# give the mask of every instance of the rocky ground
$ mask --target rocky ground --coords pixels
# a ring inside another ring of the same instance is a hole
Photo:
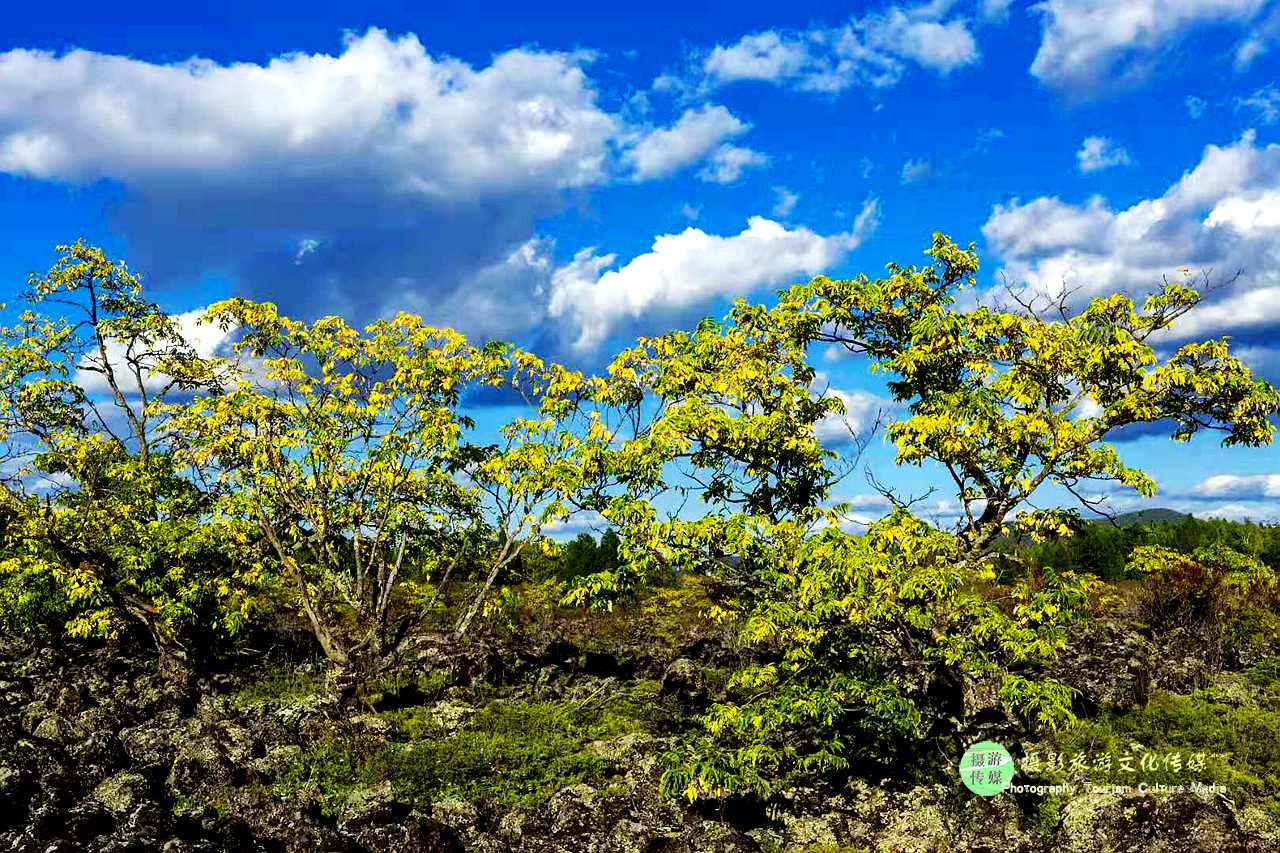
[[[488,645],[445,659],[423,650],[407,671],[363,698],[363,708],[342,708],[307,664],[290,659],[239,661],[181,691],[160,677],[144,656],[109,647],[35,650],[11,647],[0,660],[0,850],[70,853],[74,851],[528,851],[532,853],[710,853],[714,851],[1001,851],[1099,853],[1106,851],[1280,851],[1280,827],[1264,806],[1234,795],[1082,793],[1054,798],[1032,795],[975,798],[949,778],[929,784],[854,779],[836,790],[794,790],[765,804],[740,798],[693,806],[658,795],[661,759],[716,693],[724,649],[713,636],[655,653],[610,654],[559,641],[516,651]],[[1164,651],[1138,633],[1104,626],[1078,639],[1063,665],[1083,682],[1084,701],[1103,714],[1141,706],[1160,690],[1200,688],[1163,682],[1198,678],[1194,665],[1158,664]],[[1253,686],[1222,707],[1249,712],[1266,725],[1267,689]]]

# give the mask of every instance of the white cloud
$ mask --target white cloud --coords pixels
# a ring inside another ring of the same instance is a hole
[[[230,344],[237,330],[233,327],[224,331],[215,323],[199,323],[207,308],[199,308],[174,315],[179,334],[199,357],[206,358],[230,355]],[[103,366],[101,357],[95,351],[82,359],[72,379],[92,397],[107,397],[113,393],[106,376],[97,369]],[[128,368],[123,344],[113,341],[107,343],[106,356],[122,393],[130,399],[139,397],[142,389]],[[167,374],[148,372],[142,378],[142,385],[149,394],[155,394],[172,380]]]
[[[701,214],[701,207],[688,203],[684,203],[679,210],[680,215],[691,222],[698,220]]]
[[[1249,110],[1259,123],[1270,125],[1280,122],[1280,90],[1274,85],[1269,85],[1259,89],[1247,97],[1238,97],[1235,101],[1237,110]]]
[[[1008,16],[1009,10],[1012,0],[981,0],[980,8],[980,12],[983,18],[992,21],[1004,21]]]
[[[918,183],[927,179],[932,175],[932,166],[929,160],[922,158],[905,160],[901,172],[901,182],[905,184]]]
[[[786,37],[775,31],[770,30],[745,36],[732,46],[715,46],[704,60],[703,69],[715,82],[724,83],[746,80],[768,81],[773,82],[804,77],[814,62],[807,41],[801,38]]]
[[[828,415],[814,425],[814,434],[824,444],[830,447],[845,445],[863,437],[874,426],[879,415],[891,411],[894,407],[893,401],[860,389],[846,390],[830,386],[828,375],[818,371],[812,384],[813,394],[836,397],[844,407],[844,413]]]
[[[770,30],[749,34],[730,45],[718,45],[704,54],[696,75],[702,79],[694,88],[706,88],[741,81],[763,81],[807,91],[838,92],[857,85],[881,88],[895,85],[912,65],[944,76],[979,61],[979,49],[963,18],[944,19],[951,2],[934,2],[910,8],[895,6],[857,18],[842,26],[793,32]],[[688,87],[667,74],[660,79],[666,88]]]
[[[294,261],[295,265],[301,264],[306,257],[314,253],[320,247],[320,241],[310,238],[304,238],[298,241],[298,247],[294,257]]]
[[[994,251],[1005,260],[1004,274],[1014,283],[1024,283],[1041,293],[1058,294],[1066,284],[1079,290],[1079,298],[1119,291],[1139,296],[1160,286],[1164,276],[1178,277],[1179,267],[1208,272],[1222,286],[1172,330],[1178,339],[1227,333],[1265,335],[1280,331],[1280,223],[1275,212],[1280,201],[1280,144],[1259,145],[1251,132],[1230,145],[1207,145],[1199,162],[1159,197],[1142,200],[1124,209],[1114,210],[1099,196],[1075,205],[1051,196],[996,205],[982,231]]]
[[[867,203],[850,232],[824,236],[802,227],[790,229],[765,217],[751,217],[745,230],[733,236],[711,235],[696,227],[654,238],[651,250],[614,269],[617,255],[598,255],[593,248],[579,251],[572,262],[556,270],[551,283],[550,315],[570,322],[577,328],[576,348],[583,351],[598,346],[620,322],[703,307],[714,299],[742,296],[766,286],[784,284],[793,277],[814,275],[839,263],[876,225],[879,207],[874,200]]]
[[[775,186],[773,189],[776,201],[772,211],[773,215],[784,219],[792,213],[800,197],[798,193],[790,190],[784,186]]]
[[[510,339],[544,319],[549,282],[554,268],[552,255],[553,241],[546,238],[531,238],[511,252],[506,258],[483,267],[466,277],[459,288],[443,297],[419,293],[408,286],[398,301],[398,309],[420,314],[434,324],[467,330],[469,335],[478,339]]]
[[[1280,318],[1280,285],[1245,290],[1211,302],[1197,309],[1180,322],[1172,332],[1179,339],[1185,339],[1211,336],[1228,332],[1242,333],[1254,331],[1275,325]]]
[[[1080,173],[1089,173],[1113,167],[1130,165],[1134,162],[1127,150],[1108,137],[1095,135],[1086,137],[1076,155]]]
[[[1235,354],[1254,372],[1271,377],[1280,377],[1280,346],[1262,344],[1260,345],[1247,345],[1234,347]]]
[[[865,48],[912,60],[923,67],[945,76],[958,68],[977,62],[979,54],[975,41],[962,20],[957,19],[946,22],[933,20],[931,6],[908,10],[894,6],[884,13],[866,17],[854,23],[854,29],[863,33]]]
[[[707,105],[700,108],[686,110],[677,122],[669,128],[654,130],[642,137],[626,154],[636,180],[643,180],[667,177],[712,155],[726,140],[744,134],[750,126],[719,105]]]
[[[286,54],[264,63],[219,64],[202,58],[163,64],[79,50],[60,55],[22,49],[0,54],[0,173],[71,184],[108,180],[125,189],[111,222],[128,242],[132,260],[159,281],[214,272],[233,275],[245,295],[270,297],[298,314],[341,312],[362,319],[417,299],[425,304],[452,299],[533,237],[535,222],[565,205],[567,195],[617,178],[614,151],[633,135],[622,119],[600,108],[584,54],[513,50],[498,54],[485,67],[431,54],[412,34],[397,38],[374,29],[347,37],[339,54]]]
[[[839,526],[847,532],[861,532],[868,525],[888,515],[894,508],[894,503],[882,493],[854,495],[838,501],[849,505],[849,510],[844,516]],[[911,501],[911,510],[914,515],[931,522],[941,529],[954,529],[961,520],[963,510],[956,500],[948,498],[930,499],[925,497],[913,501],[913,495],[894,495],[898,500]]]
[[[1247,70],[1259,57],[1268,53],[1280,38],[1280,5],[1274,5],[1269,15],[1260,22],[1255,22],[1246,35],[1235,47],[1233,59],[1234,68],[1238,71]]]
[[[1251,521],[1255,522],[1274,521],[1276,517],[1274,505],[1250,505],[1242,503],[1229,503],[1218,506],[1196,511],[1195,515],[1207,518],[1218,518],[1230,521]]]
[[[1211,476],[1203,480],[1193,488],[1194,494],[1202,498],[1222,498],[1244,500],[1280,497],[1280,473],[1268,474],[1241,475],[1221,474]]]
[[[611,527],[609,521],[597,511],[589,510],[573,513],[567,518],[554,520],[543,527],[542,532],[556,540],[565,541],[573,538],[583,533],[599,534]]]
[[[580,187],[603,178],[607,142],[615,130],[615,120],[598,109],[578,56],[517,50],[497,55],[490,66],[479,71],[455,59],[430,57],[414,35],[394,39],[374,28],[363,36],[349,36],[340,56],[287,54],[263,66],[246,63],[223,65],[200,59],[165,65],[79,50],[58,56],[43,51],[13,50],[0,56],[0,169],[11,174],[74,181],[109,179],[133,182],[239,171],[260,174],[270,167],[287,168],[305,160],[326,170],[365,161],[377,181],[393,191],[436,197],[522,185]]]
[[[1160,59],[1168,46],[1195,28],[1211,24],[1244,25],[1263,8],[1266,0],[1069,0],[1043,0],[1032,8],[1043,15],[1042,40],[1030,71],[1046,85],[1078,95],[1093,95],[1105,88],[1144,77]]]
[[[714,153],[707,164],[698,174],[699,179],[708,182],[723,184],[729,184],[738,181],[746,169],[764,167],[770,162],[768,156],[748,148],[730,145],[722,145]]]
[[[1204,113],[1207,107],[1207,102],[1203,99],[1196,96],[1187,96],[1184,103],[1190,117],[1194,120],[1198,120]]]

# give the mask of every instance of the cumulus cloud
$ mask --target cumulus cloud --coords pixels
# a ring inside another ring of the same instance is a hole
[[[1086,174],[1113,167],[1130,165],[1134,162],[1128,151],[1113,140],[1104,136],[1089,136],[1084,139],[1076,156],[1080,172]]]
[[[718,45],[703,54],[694,75],[702,79],[693,88],[707,88],[742,81],[768,82],[805,91],[835,93],[856,86],[882,88],[895,85],[912,65],[944,76],[980,60],[977,44],[962,17],[946,18],[951,3],[934,2],[911,8],[895,6],[851,20],[842,26],[795,31],[770,30],[749,34],[729,45]],[[687,86],[678,78],[667,75],[661,80],[665,87]]]
[[[1207,145],[1199,162],[1162,195],[1116,210],[1098,196],[1076,205],[1051,196],[997,205],[982,230],[991,247],[1005,262],[1004,275],[1044,293],[1058,295],[1064,286],[1079,288],[1080,298],[1119,290],[1138,296],[1159,287],[1165,275],[1177,276],[1179,267],[1208,272],[1222,286],[1173,329],[1177,339],[1232,333],[1245,346],[1271,339],[1280,328],[1280,186],[1280,144],[1259,145],[1251,131],[1229,145]]]
[[[567,518],[554,520],[543,527],[543,532],[556,540],[565,541],[584,533],[597,535],[611,527],[609,521],[596,510],[574,512]]]
[[[642,137],[627,153],[626,157],[632,167],[634,179],[643,180],[667,177],[720,151],[726,140],[744,134],[751,126],[736,117],[725,107],[718,105],[708,105],[695,109],[689,109],[670,127],[651,131]]]
[[[1280,473],[1243,475],[1221,474],[1211,476],[1203,480],[1194,487],[1193,491],[1195,495],[1201,498],[1244,500],[1280,497]]]
[[[881,493],[866,493],[843,498],[840,502],[848,504],[849,509],[840,525],[841,529],[851,532],[860,532],[868,525],[890,514],[895,508],[894,502]],[[896,500],[911,501],[911,511],[918,517],[930,521],[940,529],[955,529],[961,523],[963,511],[958,501],[948,498],[933,499],[908,495],[896,496]]]
[[[1042,41],[1030,69],[1032,74],[1052,88],[1081,96],[1093,95],[1119,81],[1134,81],[1148,75],[1168,46],[1198,27],[1214,24],[1228,24],[1240,27],[1250,21],[1265,5],[1264,0],[1074,0],[1044,0],[1032,8],[1043,15]]]
[[[874,200],[867,202],[850,232],[824,236],[802,227],[790,228],[764,217],[751,217],[744,231],[732,236],[713,235],[694,227],[654,238],[651,250],[616,268],[616,254],[599,255],[592,247],[578,252],[573,261],[557,269],[551,279],[550,315],[577,327],[576,350],[589,350],[598,346],[619,323],[676,314],[702,308],[715,299],[742,296],[767,286],[783,284],[794,277],[813,275],[839,263],[877,225],[878,205]]]
[[[716,150],[704,168],[699,171],[698,176],[703,181],[721,184],[729,184],[738,181],[746,169],[762,167],[769,163],[768,156],[748,148],[731,145],[723,145]]]
[[[199,323],[207,308],[199,308],[174,315],[180,336],[202,359],[230,355],[230,345],[237,331],[233,326],[224,331],[216,323]],[[125,348],[120,342],[108,342],[106,349],[106,360],[111,366],[121,392],[130,399],[140,397],[143,389],[151,395],[164,388],[172,379],[168,375],[152,372],[144,374],[140,389],[137,379],[127,367]],[[110,397],[112,390],[106,377],[101,371],[103,365],[101,357],[95,352],[86,356],[78,366],[72,379],[92,397]]]
[[[612,152],[624,135],[620,119],[601,108],[581,54],[510,50],[481,67],[430,54],[412,34],[396,38],[374,29],[347,37],[339,54],[288,54],[263,63],[218,64],[203,58],[163,64],[79,50],[60,55],[22,49],[0,54],[0,173],[72,184],[108,180],[125,188],[113,222],[128,241],[131,260],[161,281],[210,273],[231,274],[248,296],[271,296],[288,310],[305,315],[339,312],[364,318],[418,301],[466,300],[459,290],[489,281],[484,270],[502,264],[531,238],[536,220],[563,207],[566,195],[612,179]]]
[[[1229,521],[1275,522],[1276,516],[1274,505],[1251,505],[1243,503],[1230,503],[1199,510],[1194,514],[1202,517],[1211,518],[1217,518]]]
[[[865,436],[875,425],[879,416],[892,410],[896,404],[891,400],[860,389],[846,390],[831,386],[828,375],[819,371],[814,378],[813,393],[837,398],[844,408],[844,412],[830,414],[814,425],[814,435],[827,447],[837,447],[849,444]]]

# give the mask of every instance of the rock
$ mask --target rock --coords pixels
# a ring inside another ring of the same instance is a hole
[[[798,815],[782,814],[781,819],[785,829],[784,836],[789,848],[822,847],[839,847],[843,834],[839,825],[840,819],[834,815]]]
[[[64,746],[77,737],[78,733],[73,725],[64,717],[58,714],[50,714],[37,723],[31,733],[35,736]]]
[[[430,713],[435,722],[447,733],[453,733],[464,727],[469,720],[475,715],[476,709],[470,705],[454,699],[445,699],[430,705]]]
[[[198,705],[193,718],[184,722],[183,726],[173,737],[175,752],[167,783],[177,794],[190,796],[223,788],[240,782],[253,761],[255,741],[254,734],[238,723],[230,704],[206,696]]]
[[[294,731],[302,731],[308,722],[318,719],[326,719],[329,713],[338,709],[341,705],[335,696],[312,694],[283,703],[278,707],[273,708],[271,713],[275,720],[288,729]]]
[[[358,714],[351,717],[349,722],[355,732],[366,737],[385,738],[392,731],[392,725],[386,720],[374,714]]]
[[[1251,812],[1247,817],[1234,813],[1229,803],[1206,792],[1157,795],[1134,793],[1086,792],[1071,798],[1064,806],[1053,849],[1065,853],[1112,853],[1125,850],[1166,851],[1182,853],[1262,853],[1275,850],[1280,836],[1280,827],[1259,812]]]
[[[433,803],[431,807],[431,817],[437,821],[458,831],[462,831],[472,828],[479,820],[479,811],[476,806],[469,802],[455,798],[448,798]]]
[[[1122,710],[1145,704],[1155,670],[1156,651],[1152,643],[1133,630],[1113,621],[1090,620],[1073,627],[1069,644],[1051,670],[1051,674],[1080,691],[1082,704],[1087,708]],[[1168,663],[1161,657],[1161,668]]]
[[[611,831],[603,839],[599,849],[619,853],[647,853],[659,835],[655,828],[630,819],[624,819],[617,822]]]
[[[704,822],[686,831],[657,839],[648,846],[646,853],[761,853],[762,849],[755,839],[722,823]]]
[[[593,754],[610,763],[631,765],[643,757],[661,750],[668,742],[644,733],[631,733],[611,740],[593,741],[587,744],[586,749]]]
[[[138,773],[125,771],[118,773],[99,784],[93,791],[93,798],[111,813],[118,817],[129,813],[143,800],[148,796],[150,786],[145,777]]]
[[[696,662],[688,658],[679,658],[671,663],[664,672],[661,682],[661,696],[673,699],[686,708],[697,709],[705,707],[708,702],[709,694],[703,673]]]
[[[7,809],[15,808],[25,792],[25,787],[23,775],[21,771],[8,766],[0,765],[0,805]]]
[[[369,853],[467,853],[457,834],[451,829],[419,814],[414,813],[393,824],[361,828],[352,835],[353,840]]]
[[[292,744],[270,747],[265,756],[252,760],[251,766],[255,773],[268,779],[276,778],[298,762],[301,758],[303,753],[301,747]]]
[[[551,822],[550,830],[553,835],[577,835],[585,833],[598,824],[594,820],[599,798],[599,792],[591,786],[580,783],[567,787],[553,795],[548,805]]]
[[[401,803],[394,798],[389,781],[372,787],[358,789],[348,795],[338,820],[339,827],[349,831],[372,825],[383,825],[399,821],[409,813],[411,809],[407,804]]]

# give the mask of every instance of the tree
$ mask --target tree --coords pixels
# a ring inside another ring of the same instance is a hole
[[[454,637],[465,637],[503,569],[517,562],[530,544],[546,550],[551,546],[544,536],[544,527],[569,515],[575,496],[584,488],[583,470],[578,462],[580,437],[574,429],[577,398],[588,385],[583,375],[554,364],[548,365],[528,353],[512,349],[507,352],[511,364],[506,380],[523,395],[531,416],[515,418],[501,428],[501,443],[474,450],[474,462],[466,467],[467,478],[480,497],[480,509],[494,535],[494,544],[487,556],[488,569],[477,591],[455,625]]]
[[[1150,497],[1155,482],[1143,472],[1125,464],[1107,437],[1123,426],[1171,422],[1173,439],[1184,442],[1201,430],[1222,432],[1224,445],[1258,445],[1270,442],[1280,394],[1230,354],[1227,338],[1185,344],[1161,360],[1153,343],[1202,300],[1186,281],[1168,283],[1139,307],[1124,294],[1094,299],[1073,313],[1067,292],[1054,299],[1035,300],[1013,291],[1017,310],[956,309],[958,291],[974,283],[978,256],[937,233],[927,253],[937,264],[920,269],[890,265],[888,278],[835,281],[822,277],[791,289],[774,310],[781,322],[795,328],[799,344],[832,343],[870,358],[872,369],[892,376],[888,386],[897,400],[908,404],[910,416],[889,426],[899,464],[939,463],[953,481],[966,521],[959,538],[966,551],[980,554],[993,544],[1007,516],[1047,483],[1059,485],[1092,509],[1099,504],[1080,490],[1093,481],[1115,481]]]
[[[458,412],[462,394],[469,385],[500,382],[508,362],[502,346],[473,347],[455,331],[427,326],[417,317],[401,314],[359,330],[332,316],[308,324],[281,316],[272,304],[233,299],[211,306],[205,320],[237,331],[235,377],[220,394],[197,397],[177,418],[189,441],[191,461],[216,468],[220,505],[227,515],[251,521],[269,542],[325,655],[341,670],[360,678],[386,665],[416,617],[412,611],[393,621],[396,594],[404,579],[405,557],[413,539],[445,538],[478,516],[477,496],[459,478],[471,457],[463,438],[472,421]]]
[[[726,323],[702,322],[696,330],[643,339],[613,360],[606,376],[590,382],[578,404],[589,427],[578,448],[585,489],[579,501],[585,507],[602,513],[617,530],[616,565],[580,579],[565,601],[572,603],[607,602],[629,593],[664,569],[715,573],[727,583],[751,584],[751,569],[741,561],[740,542],[728,533],[737,518],[757,518],[770,523],[814,521],[831,490],[856,463],[822,446],[813,429],[821,419],[844,410],[838,397],[813,391],[816,374],[788,329],[776,327],[768,311],[743,305]],[[692,520],[678,510],[695,500],[706,515]],[[671,509],[662,517],[657,508],[665,504]]]
[[[122,263],[109,259],[101,249],[78,243],[57,247],[62,256],[46,274],[32,276],[26,305],[14,325],[0,330],[0,435],[3,439],[7,477],[2,496],[7,516],[4,559],[0,566],[7,619],[31,630],[46,624],[75,636],[115,637],[129,622],[146,626],[166,662],[181,662],[187,651],[184,634],[192,630],[234,632],[244,625],[260,596],[270,589],[270,572],[251,530],[215,512],[200,485],[200,472],[185,468],[178,459],[184,445],[164,407],[192,393],[216,387],[219,379],[214,363],[199,356],[184,339],[176,320],[143,297],[141,281]]]
[[[674,756],[663,786],[695,798],[747,787],[767,794],[797,775],[848,768],[853,760],[872,760],[887,739],[962,738],[989,687],[1007,712],[1031,724],[1053,726],[1071,718],[1071,690],[1043,673],[1065,642],[1064,626],[1084,613],[1094,580],[1049,567],[1008,587],[997,587],[990,553],[1009,516],[1046,483],[1056,483],[1087,502],[1083,482],[1112,479],[1150,495],[1154,481],[1125,463],[1104,437],[1124,425],[1172,420],[1178,440],[1204,429],[1221,430],[1227,444],[1267,444],[1280,395],[1231,356],[1224,340],[1185,345],[1161,361],[1150,340],[1197,303],[1198,297],[1186,284],[1170,284],[1138,309],[1124,296],[1096,299],[1074,315],[1061,303],[1052,317],[1035,310],[957,309],[956,291],[972,283],[977,257],[939,234],[929,251],[937,267],[891,268],[888,279],[835,282],[821,277],[785,292],[773,308],[737,303],[725,321],[643,342],[614,361],[596,399],[625,406],[644,427],[600,446],[583,446],[604,484],[598,504],[621,532],[626,571],[587,579],[569,598],[582,602],[619,593],[659,566],[712,573],[737,591],[720,604],[754,654],[730,680],[730,699],[708,712],[703,746]],[[818,441],[813,426],[840,402],[812,389],[811,349],[834,343],[869,357],[874,370],[891,373],[890,389],[908,415],[888,425],[900,465],[935,461],[953,478],[964,519],[955,536],[911,517],[905,502],[861,537],[843,528],[847,506],[826,504],[844,469]],[[682,467],[708,512],[700,518],[657,517],[652,499]],[[1019,527],[1036,536],[1065,533],[1069,518],[1059,511],[1020,514]]]

